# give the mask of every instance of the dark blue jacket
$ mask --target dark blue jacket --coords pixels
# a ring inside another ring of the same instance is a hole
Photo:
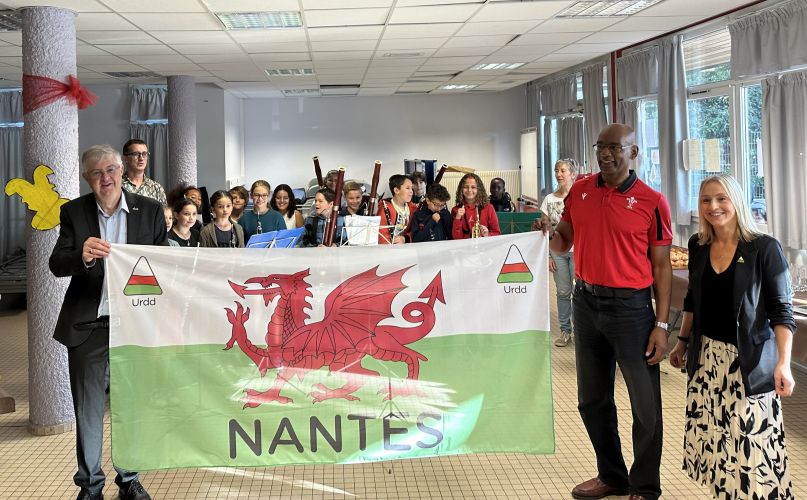
[[[443,208],[440,212],[440,222],[435,222],[432,217],[433,213],[424,203],[415,213],[413,217],[412,228],[412,242],[437,241],[450,240],[452,233],[452,225],[451,216],[447,209]]]

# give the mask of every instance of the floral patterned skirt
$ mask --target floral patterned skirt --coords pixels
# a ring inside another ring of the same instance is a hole
[[[780,397],[775,392],[746,396],[739,365],[737,347],[703,336],[698,368],[688,385],[684,447],[683,468],[693,480],[709,488],[716,499],[794,499],[787,459]]]

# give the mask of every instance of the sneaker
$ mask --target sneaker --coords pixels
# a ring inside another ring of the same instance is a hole
[[[559,336],[554,343],[555,346],[560,347],[564,347],[568,345],[571,339],[571,333],[569,332],[561,332],[560,338]]]

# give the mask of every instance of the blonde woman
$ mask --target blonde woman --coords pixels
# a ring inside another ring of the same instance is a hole
[[[792,339],[796,327],[792,312],[792,293],[787,264],[779,241],[757,231],[750,208],[738,183],[729,175],[716,175],[703,180],[699,194],[700,231],[689,240],[689,285],[679,339],[669,356],[673,367],[687,366],[688,381],[683,468],[694,481],[709,487],[714,498],[753,499],[794,499],[788,467],[780,397],[791,396],[795,384],[790,367]]]

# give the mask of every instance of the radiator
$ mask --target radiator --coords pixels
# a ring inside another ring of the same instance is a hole
[[[514,204],[521,195],[521,181],[520,170],[496,170],[482,171],[478,170],[473,173],[479,176],[484,184],[486,192],[490,195],[490,183],[492,179],[499,177],[505,181],[505,189],[510,195]],[[445,186],[451,195],[451,200],[447,206],[452,207],[455,203],[457,188],[458,184],[464,173],[456,172],[445,172],[442,178],[441,184]]]

